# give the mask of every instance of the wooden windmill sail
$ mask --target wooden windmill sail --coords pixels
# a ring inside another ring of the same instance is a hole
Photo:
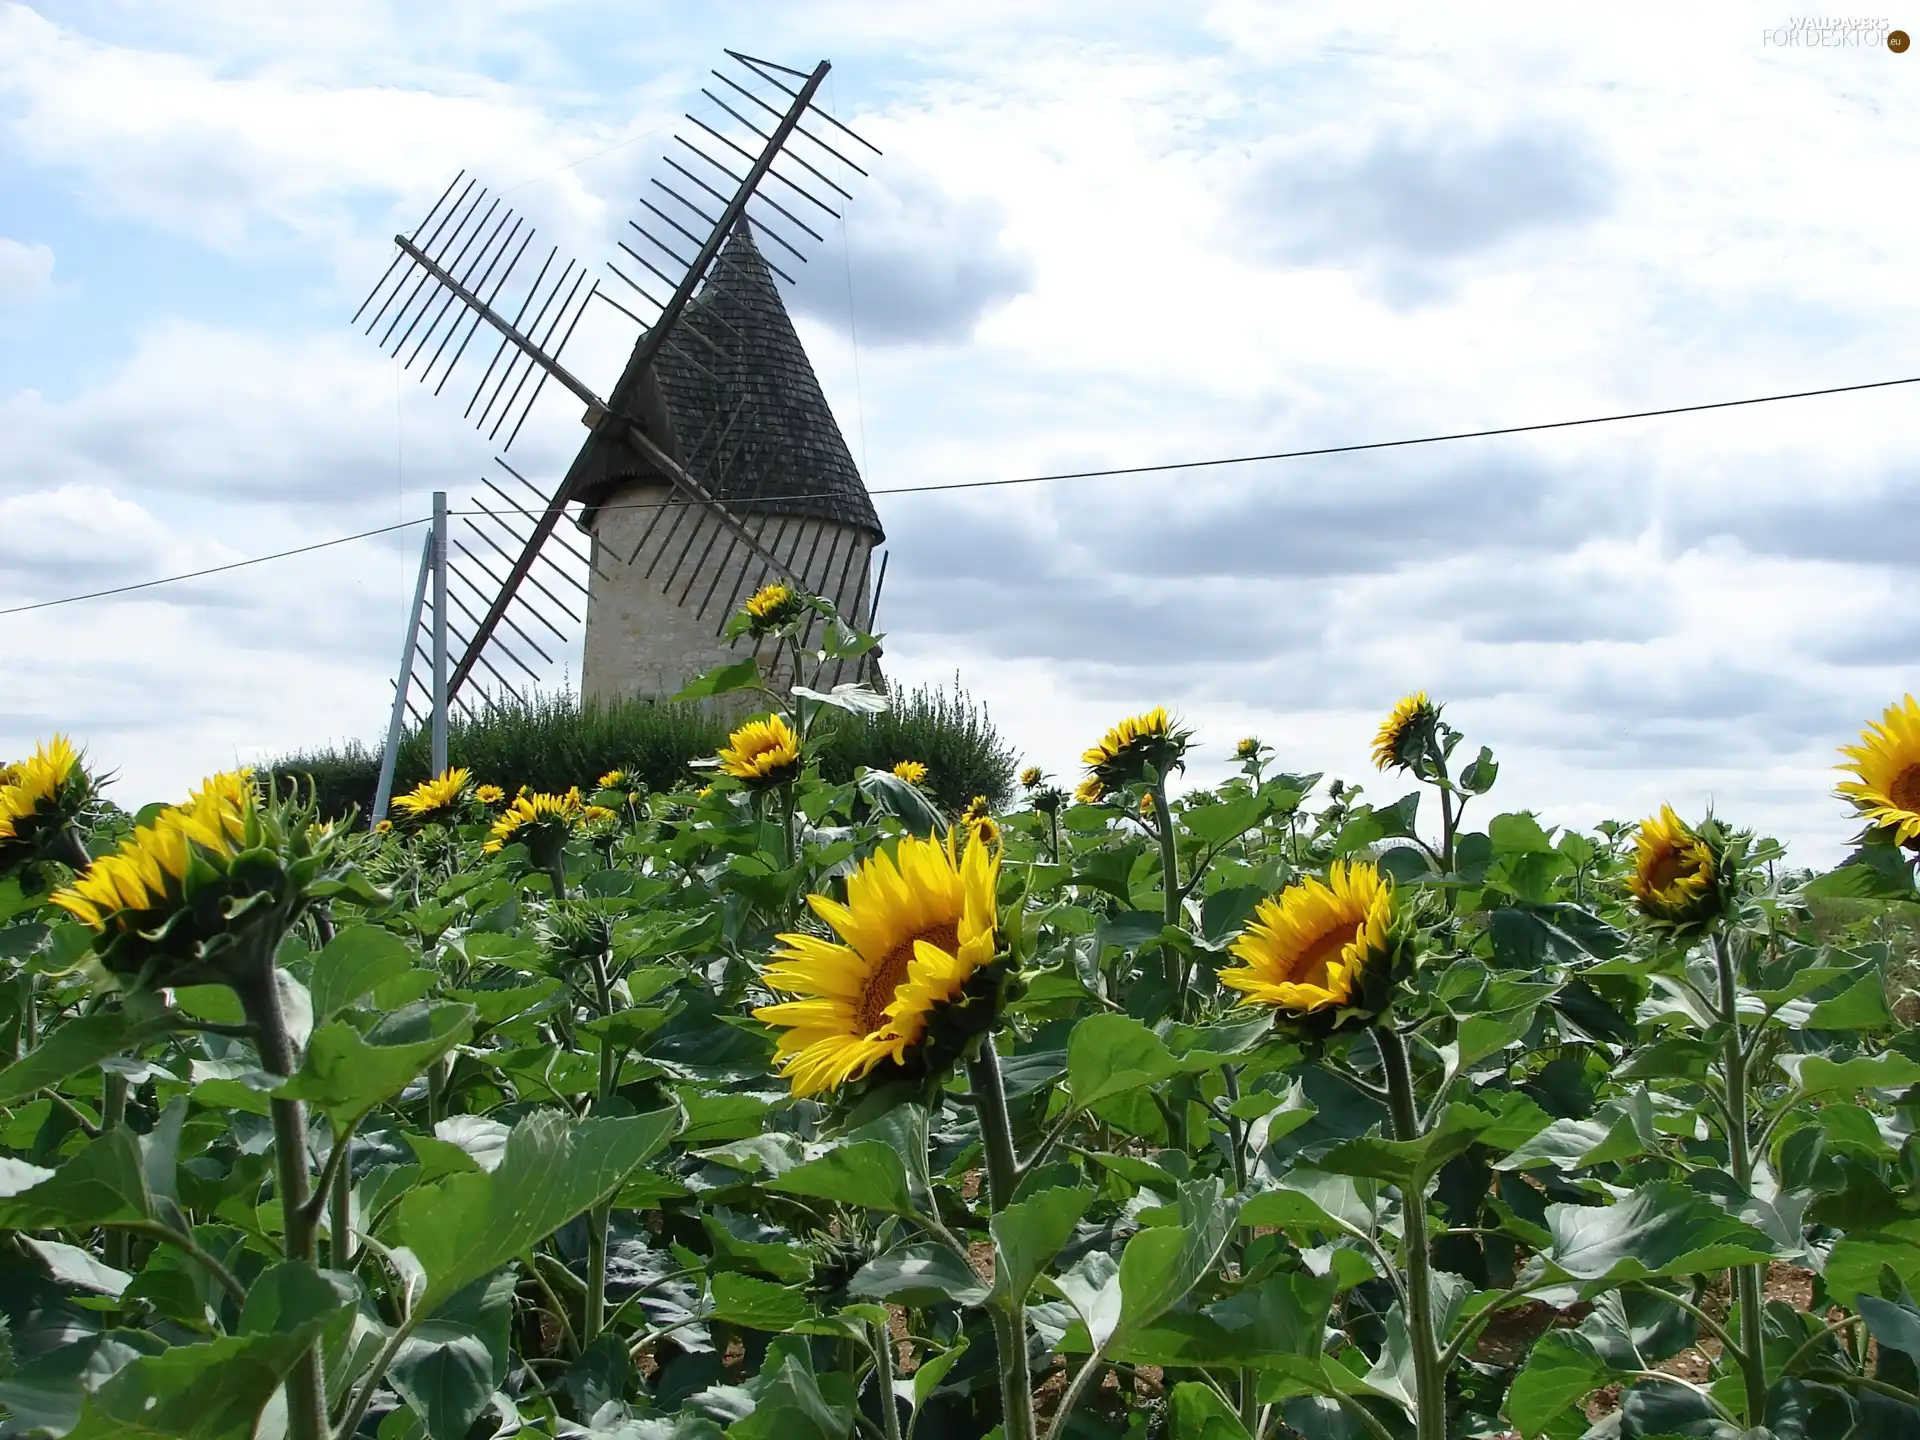
[[[654,178],[605,281],[533,243],[532,228],[463,171],[411,235],[395,236],[398,253],[354,319],[439,394],[463,364],[474,380],[464,412],[506,452],[549,381],[578,398],[590,433],[563,477],[540,487],[501,457],[456,514],[442,562],[448,604],[433,611],[446,630],[446,700],[468,710],[481,693],[520,694],[554,676],[554,653],[585,630],[585,694],[670,694],[699,672],[733,657],[721,631],[745,595],[775,580],[831,599],[852,623],[869,624],[880,584],[871,561],[882,528],[779,296],[863,170],[853,156],[878,150],[813,104],[829,63],[805,73],[729,50],[706,116],[693,113],[666,158],[670,179]],[[560,362],[567,340],[594,299],[612,305],[642,327],[619,379],[603,399]],[[396,705],[407,705],[408,679],[430,651],[418,598]]]

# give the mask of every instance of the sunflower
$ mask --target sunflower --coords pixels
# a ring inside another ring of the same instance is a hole
[[[811,1095],[862,1078],[885,1060],[901,1066],[956,1005],[979,998],[969,982],[992,963],[997,936],[996,895],[1000,859],[990,847],[972,840],[961,855],[951,832],[944,843],[903,835],[895,857],[876,852],[848,879],[845,905],[818,894],[809,896],[810,908],[838,934],[838,942],[794,932],[778,936],[782,946],[762,978],[769,989],[798,998],[755,1009],[754,1018],[782,1029],[774,1060],[797,1096]],[[990,1021],[991,1005],[980,1007]]]
[[[1659,814],[1641,822],[1637,839],[1635,866],[1625,883],[1643,913],[1653,919],[1671,924],[1693,924],[1711,918],[1717,908],[1721,870],[1714,849],[1707,839],[1683,822],[1670,806],[1663,806]]]
[[[607,807],[595,804],[589,804],[584,806],[580,812],[580,818],[587,823],[593,823],[617,819],[615,811]]]
[[[1023,788],[1030,790],[1037,788],[1043,782],[1043,773],[1039,766],[1029,766],[1021,771],[1018,778]]]
[[[436,777],[422,782],[409,792],[392,800],[392,809],[416,825],[447,820],[462,799],[472,773],[466,766],[446,770]]]
[[[79,754],[66,736],[57,734],[39,746],[29,759],[5,767],[7,779],[0,786],[0,873],[26,861],[57,858],[82,869],[86,863],[85,852],[69,828],[93,796],[93,782],[81,764]]]
[[[1242,739],[1237,743],[1235,750],[1235,758],[1243,761],[1257,759],[1263,747],[1257,738],[1249,736]]]
[[[956,828],[966,833],[969,839],[997,848],[1001,843],[1001,834],[997,822],[992,818],[988,799],[983,795],[975,795],[956,820]]]
[[[505,798],[505,792],[500,786],[491,784],[482,784],[474,789],[474,798],[484,806],[490,807],[500,804]]]
[[[748,621],[748,630],[755,635],[765,635],[798,615],[804,604],[797,594],[786,584],[776,582],[763,587],[746,600],[743,609]]]
[[[1244,964],[1219,971],[1220,983],[1243,992],[1242,1005],[1261,1005],[1301,1014],[1359,1007],[1369,979],[1384,978],[1393,950],[1394,905],[1390,883],[1371,862],[1335,862],[1330,866],[1326,882],[1309,877],[1286,888],[1278,897],[1264,900],[1230,952]]]
[[[1192,733],[1178,729],[1163,706],[1124,720],[1110,729],[1099,743],[1085,751],[1082,758],[1090,776],[1099,780],[1104,787],[1117,787],[1142,779],[1149,764],[1160,777],[1180,765]]]
[[[611,789],[621,786],[627,778],[625,770],[616,768],[605,773],[597,780],[597,788],[602,790]]]
[[[189,864],[196,850],[214,861],[230,861],[239,851],[247,835],[248,820],[258,802],[249,771],[210,776],[184,805],[164,808],[145,826],[138,826],[116,853],[98,858],[74,883],[50,896],[50,901],[96,931],[138,932],[158,929],[183,900]]]
[[[1076,803],[1084,805],[1093,805],[1101,802],[1105,793],[1105,788],[1100,780],[1094,776],[1087,776],[1077,786],[1074,793]]]
[[[892,766],[892,774],[907,783],[917,785],[925,781],[929,772],[927,765],[916,760],[903,760]]]
[[[755,787],[776,785],[792,779],[798,772],[802,760],[799,741],[783,717],[775,715],[762,719],[750,720],[729,735],[727,745],[718,752],[722,772]]]
[[[547,863],[546,852],[557,853],[582,811],[580,791],[575,787],[564,794],[526,793],[519,795],[493,823],[481,850],[488,854],[498,854],[509,844],[524,843],[543,864]]]
[[[1873,825],[1892,829],[1895,842],[1904,845],[1920,837],[1920,705],[1910,693],[1902,701],[1887,708],[1878,724],[1871,724],[1862,732],[1859,744],[1840,747],[1850,762],[1841,767],[1859,778],[1843,782],[1837,787]]]
[[[1385,771],[1391,768],[1411,770],[1424,755],[1434,737],[1434,728],[1439,718],[1439,709],[1430,703],[1425,692],[1421,691],[1403,697],[1377,732],[1373,744],[1372,757],[1377,769]]]
[[[376,834],[384,836],[391,833],[394,829],[392,821],[388,819],[382,819],[376,823],[374,829]]]
[[[1156,808],[1153,794],[1151,790],[1142,793],[1139,799],[1137,808],[1140,819],[1150,822],[1155,818]]]

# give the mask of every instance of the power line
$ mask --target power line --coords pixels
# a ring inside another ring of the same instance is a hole
[[[872,489],[871,495],[901,495],[1028,485],[1061,481],[1165,473],[1389,449],[1554,430],[1743,407],[1917,384],[1920,376],[1638,411],[1397,439],[1205,459],[1006,478]],[[0,610],[0,615],[15,614],[140,590],[219,573],[344,544],[428,522],[427,516],[306,546],[174,576]],[[733,508],[744,509],[780,501],[818,498],[809,494],[795,493],[728,502]],[[605,509],[662,509],[692,501],[671,500],[599,507]],[[482,510],[449,512],[470,515],[496,513]],[[534,511],[500,506],[518,514]]]
[[[913,486],[873,488],[867,492],[874,497],[1017,486],[1073,480],[1174,472],[1371,451],[1580,427],[1717,410],[1917,384],[1920,376],[1656,409],[1414,437],[1215,458],[985,480],[955,481]],[[727,502],[732,508],[741,509],[782,501],[818,498],[812,494],[798,493]],[[676,500],[605,505],[599,509],[660,509],[699,502]]]
[[[305,546],[176,575],[59,599],[0,609],[0,615],[10,615],[126,593],[191,579],[222,573],[335,546],[427,523],[431,517],[422,517]]]

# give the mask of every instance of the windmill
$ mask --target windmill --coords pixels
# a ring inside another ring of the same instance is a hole
[[[476,179],[461,172],[410,234],[395,236],[397,253],[353,320],[438,395],[463,367],[464,414],[502,450],[450,528],[439,496],[407,628],[376,815],[384,812],[402,717],[424,718],[410,699],[416,665],[428,663],[436,770],[445,766],[444,714],[542,683],[584,624],[583,695],[669,695],[752,640],[725,640],[726,620],[757,587],[777,581],[829,599],[853,625],[869,628],[885,575],[872,559],[885,534],[779,295],[860,177],[877,148],[814,104],[829,62],[804,72],[728,49],[703,115],[690,110],[604,278],[534,242],[534,230]],[[504,458],[549,381],[579,400],[589,434],[565,474],[548,490],[525,476]],[[619,379],[603,398],[561,363],[566,344],[596,299],[641,327]],[[776,653],[767,658],[773,684],[793,683]],[[825,679],[854,680],[870,656]]]

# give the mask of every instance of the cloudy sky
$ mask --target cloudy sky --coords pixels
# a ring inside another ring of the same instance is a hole
[[[466,495],[493,451],[347,323],[392,247],[463,165],[504,191],[565,254],[606,260],[682,110],[726,45],[802,66],[833,60],[825,104],[886,151],[790,299],[853,454],[875,490],[1395,438],[1920,375],[1920,278],[1910,254],[1920,157],[1920,53],[1783,43],[1794,12],[1767,4],[1565,7],[1278,3],[905,5],[879,0],[700,5],[504,0],[453,4],[0,3],[0,609],[203,567],[421,516],[435,488]],[[882,618],[892,674],[907,682],[961,679],[1027,756],[1058,770],[1119,714],[1165,702],[1200,730],[1204,780],[1242,732],[1268,738],[1285,764],[1362,778],[1371,729],[1403,690],[1425,688],[1504,761],[1498,799],[1576,825],[1673,801],[1785,834],[1810,862],[1838,855],[1852,825],[1830,793],[1834,747],[1917,681],[1915,387],[1587,429],[1193,473],[877,499],[893,553]],[[120,772],[123,803],[172,795],[210,768],[381,729],[418,529],[133,596],[0,616],[0,756],[62,726]],[[580,436],[574,405],[545,402],[512,454],[530,476],[555,476]],[[604,388],[632,334],[610,311],[575,339],[568,361]]]

